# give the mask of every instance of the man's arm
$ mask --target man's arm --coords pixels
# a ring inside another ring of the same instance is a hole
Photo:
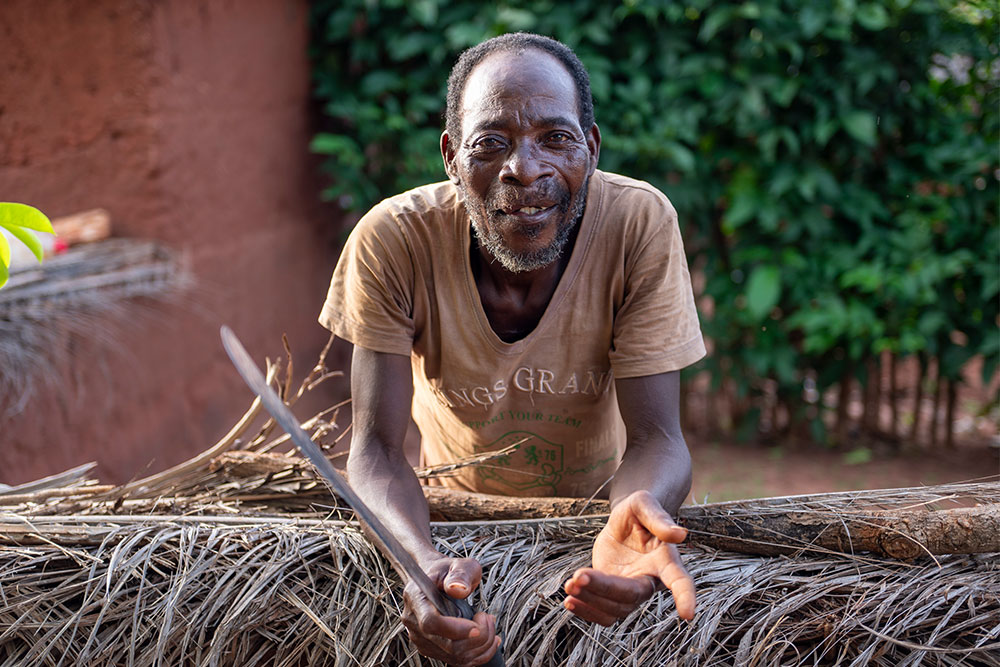
[[[627,432],[627,448],[610,487],[610,498],[613,506],[635,491],[644,490],[650,492],[670,514],[674,515],[689,493],[691,485],[691,459],[681,431],[679,415],[679,370],[662,374],[616,380],[619,407]]]
[[[683,566],[675,545],[686,537],[686,532],[671,519],[690,490],[691,476],[690,457],[679,425],[679,371],[656,375],[616,380],[619,407],[628,432],[626,450],[610,489],[612,513],[607,524],[596,539],[593,551],[593,567],[578,570],[564,587],[568,595],[563,605],[582,618],[608,626],[629,614],[652,595],[659,583],[672,590],[679,616],[689,619],[694,617],[695,597],[693,581]]]
[[[480,582],[481,568],[475,560],[446,558],[435,550],[430,533],[428,508],[417,478],[404,455],[403,443],[409,421],[412,396],[412,374],[409,357],[376,352],[355,346],[352,361],[352,394],[353,432],[347,468],[352,487],[444,592],[455,598],[466,598]],[[484,664],[500,644],[495,632],[495,618],[480,611],[472,621],[440,615],[431,603],[410,584],[404,593],[406,605],[403,620],[412,640],[422,654],[454,664]]]

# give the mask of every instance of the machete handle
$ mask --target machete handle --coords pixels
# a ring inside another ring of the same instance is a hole
[[[448,615],[472,621],[475,611],[472,606],[464,599],[453,598],[442,592],[442,597],[447,605],[449,606]],[[482,666],[484,667],[505,667],[505,660],[503,654],[503,648],[502,643],[489,661]]]

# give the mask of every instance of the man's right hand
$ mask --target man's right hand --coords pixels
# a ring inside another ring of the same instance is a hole
[[[500,645],[500,638],[496,634],[496,617],[480,611],[470,620],[442,615],[411,581],[404,590],[404,610],[402,622],[415,646],[422,655],[442,661],[450,665],[463,666],[481,665],[489,661]],[[437,587],[452,598],[465,599],[479,586],[482,574],[481,566],[476,560],[469,558],[441,558],[424,566],[427,574]]]

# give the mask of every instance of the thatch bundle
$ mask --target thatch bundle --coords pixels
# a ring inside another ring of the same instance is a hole
[[[155,241],[119,238],[77,246],[62,254],[47,258],[43,265],[24,268],[12,273],[9,281],[0,294],[0,397],[19,397],[13,405],[0,405],[12,413],[20,411],[30,394],[31,381],[51,370],[54,355],[60,354],[65,345],[60,344],[63,337],[71,333],[91,339],[111,335],[107,323],[112,316],[127,313],[131,319],[142,313],[142,307],[134,301],[134,297],[150,297],[160,300],[173,298],[193,280],[178,255]]]
[[[353,525],[291,518],[249,520],[236,517],[83,517],[5,518],[6,545],[0,551],[0,665],[427,665],[410,649],[398,620],[401,603],[397,576]],[[948,556],[913,564],[852,556],[755,557],[693,547],[683,548],[685,560],[699,587],[699,613],[692,624],[678,620],[668,595],[658,595],[626,620],[609,629],[582,623],[562,608],[559,588],[570,572],[588,562],[589,546],[602,519],[558,520],[433,527],[438,546],[446,553],[475,557],[483,563],[482,605],[498,616],[509,665],[820,664],[882,665],[949,664],[1000,664],[1000,565],[987,556]]]
[[[298,457],[273,452],[285,442],[267,423],[254,437],[244,438],[258,409],[256,403],[225,438],[201,456],[168,472],[118,488],[71,476],[52,480],[48,488],[14,488],[0,493],[0,665],[429,665],[412,649],[399,622],[401,586],[397,576]],[[1000,483],[988,483],[729,503],[686,510],[693,539],[681,551],[698,587],[698,615],[691,624],[677,619],[669,594],[657,595],[627,619],[608,629],[583,623],[562,608],[560,586],[574,569],[588,563],[592,539],[605,520],[602,516],[434,524],[433,533],[441,552],[476,558],[485,566],[480,605],[497,615],[509,665],[776,665],[799,664],[890,665],[1000,665],[1000,564],[995,554],[920,555],[907,561],[851,552],[855,527],[873,524],[872,509],[936,514],[949,502],[979,503],[988,525],[1000,504]],[[848,527],[838,540],[850,553],[839,553],[825,542],[775,533],[771,541],[783,544],[786,555],[743,555],[706,546],[718,525],[778,514],[795,517],[799,525],[821,519]],[[330,445],[344,432],[336,426],[336,407],[306,423],[317,441]],[[329,375],[320,363],[302,385],[309,388]],[[305,391],[291,392],[286,379],[282,392],[291,403]],[[984,549],[996,544],[997,535],[980,535]],[[927,550],[932,541],[905,538]],[[716,521],[695,525],[700,515]]]

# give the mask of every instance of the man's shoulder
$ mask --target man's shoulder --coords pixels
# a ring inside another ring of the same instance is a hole
[[[606,187],[614,191],[626,192],[635,194],[635,196],[651,196],[657,198],[667,199],[666,195],[659,189],[648,182],[624,175],[612,172],[597,170],[596,174],[603,182]]]
[[[441,233],[454,227],[463,208],[457,188],[451,183],[447,181],[421,186],[382,200],[368,211],[358,222],[351,234],[360,239],[385,239],[390,237],[402,239],[409,246],[426,242],[428,238],[437,237],[448,238],[453,235]]]
[[[449,181],[443,181],[417,187],[383,200],[372,210],[385,212],[397,216],[415,216],[420,217],[451,213],[460,207],[461,203],[457,188]]]
[[[603,202],[602,208],[607,214],[620,215],[626,220],[636,222],[648,219],[655,223],[669,222],[676,219],[676,211],[665,193],[648,182],[611,172],[598,171],[595,175],[601,184],[601,198]]]

